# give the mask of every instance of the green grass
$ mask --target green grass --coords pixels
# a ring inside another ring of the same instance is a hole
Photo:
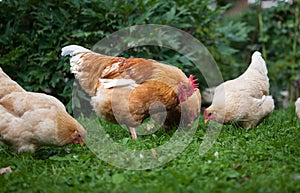
[[[166,193],[177,192],[220,192],[224,193],[245,192],[260,192],[265,193],[270,192],[300,192],[300,121],[296,119],[293,109],[283,111],[277,110],[267,119],[258,126],[249,131],[231,126],[224,126],[217,140],[205,155],[199,157],[199,147],[203,139],[206,127],[201,116],[198,128],[188,147],[173,160],[161,166],[152,169],[142,170],[131,170],[115,167],[101,160],[86,146],[82,147],[73,145],[61,148],[44,147],[38,150],[34,155],[26,154],[18,154],[11,151],[6,147],[0,145],[0,168],[10,166],[14,172],[0,175],[0,192],[123,192],[162,192]],[[136,141],[130,140],[127,132],[118,126],[105,123],[107,135],[111,136],[114,141],[125,148],[142,150],[152,148],[166,143],[175,133],[162,131],[146,136],[142,136]],[[213,156],[218,151],[219,157]]]

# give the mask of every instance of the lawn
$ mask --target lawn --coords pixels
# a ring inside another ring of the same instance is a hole
[[[61,148],[46,147],[40,149],[34,154],[18,154],[11,151],[6,146],[0,146],[0,168],[10,166],[13,172],[0,175],[0,192],[106,192],[162,192],[166,193],[179,192],[226,192],[230,193],[239,192],[260,192],[264,193],[283,192],[300,192],[300,121],[296,119],[294,109],[275,110],[273,114],[258,126],[248,132],[235,126],[223,126],[221,132],[216,141],[204,155],[199,156],[199,147],[204,138],[207,127],[203,122],[203,117],[200,117],[198,127],[189,144],[177,157],[169,162],[157,167],[143,170],[131,170],[117,167],[104,162],[90,150],[88,145],[83,147],[72,145]],[[136,149],[140,151],[152,149],[168,142],[177,132],[169,132],[159,131],[146,136],[139,136],[136,141],[130,139],[128,133],[118,126],[104,123],[106,132],[105,136],[110,136],[113,141],[125,149]],[[144,157],[158,163],[163,155],[156,157]],[[115,150],[112,148],[107,148],[108,153]],[[174,149],[179,148],[175,144]],[[94,136],[89,136],[92,140]],[[183,142],[185,137],[183,134]]]

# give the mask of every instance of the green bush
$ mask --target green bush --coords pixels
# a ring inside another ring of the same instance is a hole
[[[244,64],[249,63],[251,54],[254,50],[258,50],[262,52],[267,64],[271,88],[271,93],[275,98],[277,102],[280,97],[280,91],[288,90],[290,94],[290,99],[293,104],[296,97],[299,97],[300,62],[300,53],[299,24],[300,16],[299,12],[300,2],[299,0],[292,4],[284,2],[278,2],[278,6],[261,10],[257,4],[253,6],[241,15],[232,16],[223,21],[223,26],[233,25],[237,25],[237,22],[243,21],[244,26],[239,26],[244,29],[244,30],[247,35],[244,41],[236,42],[232,39],[229,43],[230,47],[240,51],[236,57],[234,57],[232,63],[236,72],[237,71],[243,72],[247,66]],[[224,79],[231,78],[232,74],[230,70],[224,70],[223,72]],[[280,106],[279,102],[277,105]]]
[[[300,16],[299,11],[300,1],[294,1],[294,4],[285,3],[281,2],[278,7],[273,7],[269,9],[264,10],[262,14],[263,20],[263,35],[257,40],[262,44],[264,44],[266,48],[266,52],[265,54],[269,63],[269,67],[270,81],[274,85],[278,88],[274,88],[274,92],[286,89],[290,92],[290,99],[293,104],[296,97],[299,97],[299,84],[295,87],[293,86],[295,81],[300,81],[300,53],[299,24]]]
[[[4,0],[0,2],[0,30],[1,34],[0,39],[0,66],[15,80],[27,90],[32,91],[44,92],[56,96],[67,105],[68,110],[71,111],[71,100],[73,80],[73,76],[70,72],[68,64],[68,59],[60,57],[60,51],[63,46],[70,44],[78,44],[89,48],[97,42],[107,35],[126,27],[138,24],[158,24],[169,25],[183,30],[198,38],[204,45],[208,47],[219,64],[225,58],[231,58],[230,54],[237,52],[230,50],[225,30],[218,30],[218,21],[226,8],[218,8],[212,9],[209,0],[195,0],[191,1],[183,0],[169,0],[165,1],[153,0],[148,0],[144,1],[140,0],[124,1],[114,0],[110,1],[102,0],[68,0],[64,1],[52,0],[48,1],[44,0]],[[169,60],[174,65],[182,66],[182,61],[179,61],[171,50],[162,51],[155,59],[164,60]],[[151,52],[146,53],[152,58]],[[200,73],[198,71],[200,79],[202,81]],[[235,35],[233,32],[232,35],[237,36],[242,34]],[[233,23],[233,28],[236,27]]]

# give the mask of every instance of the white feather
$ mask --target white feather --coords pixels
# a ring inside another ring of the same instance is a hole
[[[252,99],[255,100],[253,101],[259,104],[263,103],[264,99],[265,101],[266,96],[264,94],[261,99],[256,98]]]
[[[300,120],[300,97],[296,100],[295,105],[295,110],[298,117]]]
[[[103,74],[107,74],[114,71],[118,71],[119,67],[119,64],[122,62],[116,62],[112,64],[113,65],[108,66],[103,70]]]
[[[252,68],[256,69],[260,71],[266,75],[267,75],[268,71],[266,65],[266,64],[259,51],[255,51],[252,56],[251,61],[251,63],[249,67],[250,69]]]
[[[273,98],[270,94],[269,96],[263,95],[261,99],[257,99],[255,98],[253,99],[255,103],[256,102],[259,106],[262,105],[264,103],[267,108],[272,110],[272,112],[275,107]]]
[[[70,45],[65,47],[64,48],[63,46],[61,55],[63,56],[67,56],[68,55],[73,56],[70,59],[71,72],[76,74],[77,73],[78,73],[81,66],[83,62],[82,55],[85,53],[92,53],[92,51],[85,48],[81,46],[75,45]]]
[[[138,86],[139,86],[134,80],[130,79],[99,79],[102,86],[107,89],[117,87],[123,87],[134,88]]]
[[[92,51],[81,46],[75,45],[68,45],[70,46],[66,46],[62,48],[62,52],[61,55],[64,56],[69,56],[67,55],[73,56],[79,53],[88,52],[92,52]]]

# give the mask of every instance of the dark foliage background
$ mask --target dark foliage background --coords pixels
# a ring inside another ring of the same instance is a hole
[[[90,48],[97,42],[109,34],[129,26],[140,24],[161,24],[176,27],[189,33],[201,41],[209,50],[214,57],[222,73],[225,80],[236,77],[247,67],[252,50],[262,49],[262,45],[266,45],[267,62],[270,62],[270,74],[272,83],[276,84],[276,91],[290,86],[292,80],[296,80],[296,76],[299,69],[299,37],[296,33],[297,25],[295,17],[299,14],[299,8],[288,4],[263,12],[263,37],[259,37],[257,21],[258,12],[255,7],[242,16],[228,19],[223,19],[223,13],[228,9],[230,5],[216,7],[208,0],[169,0],[165,1],[153,0],[127,0],[122,1],[118,0],[107,1],[103,0],[67,0],[63,1],[53,0],[2,0],[0,4],[0,65],[4,71],[28,91],[44,92],[53,95],[61,100],[66,105],[68,110],[72,111],[71,100],[74,77],[69,71],[68,59],[60,56],[60,51],[63,46],[70,44],[78,44]],[[159,48],[148,47],[144,49],[128,50],[124,55],[128,57],[135,56],[153,58],[178,66],[187,72],[196,74],[202,89],[207,86],[201,74],[190,65],[181,60],[175,51]],[[219,3],[223,5],[227,3]]]

